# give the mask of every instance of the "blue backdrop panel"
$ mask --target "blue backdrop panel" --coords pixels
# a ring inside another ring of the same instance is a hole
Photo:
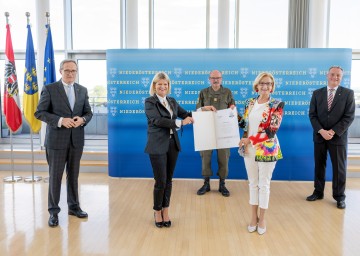
[[[191,111],[195,110],[198,94],[200,90],[209,86],[208,79],[210,70],[217,69],[223,72],[223,85],[232,90],[239,112],[243,113],[244,101],[255,94],[252,90],[253,79],[262,71],[272,72],[276,80],[276,89],[272,96],[285,101],[285,114],[278,135],[283,153],[284,159],[278,162],[273,177],[278,180],[313,180],[313,153],[312,130],[308,117],[309,105],[312,93],[316,89],[327,85],[326,75],[329,67],[333,65],[343,66],[345,72],[342,85],[349,88],[352,53],[350,49],[201,49],[179,50],[107,50],[108,106],[109,113],[108,122],[108,131],[109,175],[113,177],[153,177],[152,171],[148,155],[144,153],[147,136],[147,122],[144,110],[144,99],[149,96],[149,88],[154,74],[161,70],[167,72],[171,79],[172,95],[185,109]],[[185,126],[181,140],[182,148],[175,171],[175,177],[188,178],[201,178],[201,161],[199,153],[194,151],[193,126]],[[229,164],[229,178],[236,179],[246,179],[246,173],[243,160],[237,153],[237,148],[232,148]],[[217,173],[216,154],[214,151],[213,160],[213,172]],[[331,168],[327,169],[327,179],[331,178]]]

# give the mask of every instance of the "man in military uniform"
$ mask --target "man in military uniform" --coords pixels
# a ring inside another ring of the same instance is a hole
[[[231,108],[233,109],[236,105],[231,92],[228,88],[224,88],[221,83],[222,81],[222,76],[221,72],[217,70],[210,71],[209,79],[211,87],[206,88],[201,90],[199,96],[198,101],[196,107],[197,111],[213,111]],[[230,148],[224,149],[217,149],[218,170],[217,174],[220,178],[219,187],[219,192],[224,196],[228,197],[231,194],[225,186],[225,180],[228,175],[228,162],[230,154]],[[210,191],[210,178],[213,174],[211,167],[211,162],[212,154],[213,150],[207,150],[203,151],[199,151],[202,159],[202,175],[204,178],[204,184],[197,192],[198,195],[202,195],[209,191]]]

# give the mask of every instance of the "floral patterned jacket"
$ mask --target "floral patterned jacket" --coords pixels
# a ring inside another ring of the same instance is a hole
[[[276,99],[270,98],[269,102],[262,114],[262,120],[258,128],[258,133],[254,136],[249,137],[251,143],[256,149],[255,157],[255,161],[262,162],[271,162],[276,161],[283,158],[279,143],[276,134],[280,126],[282,120],[283,114],[284,103]],[[243,137],[248,138],[249,115],[255,103],[257,98],[251,98],[245,101],[245,110],[243,116],[238,116],[239,125],[244,131]]]

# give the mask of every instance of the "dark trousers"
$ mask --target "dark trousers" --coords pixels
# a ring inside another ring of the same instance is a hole
[[[174,138],[170,138],[169,148],[166,154],[155,155],[151,154],[149,155],[153,171],[155,182],[153,194],[154,200],[154,204],[153,209],[157,211],[162,210],[162,208],[169,207],[172,188],[172,179],[175,167],[179,152],[176,147],[175,143]]]
[[[332,182],[332,188],[333,198],[337,201],[345,200],[346,171],[346,163],[347,149],[345,145],[334,145],[327,142],[321,143],[314,143],[315,174],[314,186],[316,190],[313,192],[319,195],[323,195],[324,191],[325,183],[325,176],[326,168],[327,152],[329,152],[330,157],[332,164],[333,175]]]
[[[49,167],[49,180],[48,203],[48,210],[51,214],[60,212],[59,202],[60,200],[62,177],[65,168],[66,170],[66,177],[67,197],[67,201],[69,209],[75,209],[79,206],[78,185],[78,181],[80,165],[80,160],[83,152],[83,148],[75,148],[70,146],[66,149],[57,150],[51,149],[46,148],[46,156]]]

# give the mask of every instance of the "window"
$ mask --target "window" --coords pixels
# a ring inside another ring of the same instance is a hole
[[[72,1],[73,35],[73,49],[78,50],[88,50],[116,48],[120,48],[120,1],[116,0],[104,0],[100,2],[97,0],[78,0],[76,1]]]
[[[287,48],[288,11],[288,0],[277,0],[273,1],[263,0],[241,0],[240,3],[239,36],[239,47],[244,48]]]
[[[218,44],[218,4],[218,0],[210,0],[210,22],[209,41],[209,47],[212,48],[217,48]]]
[[[94,113],[107,113],[107,109],[106,105],[107,99],[107,83],[106,64],[106,60],[78,60],[78,67],[79,71],[78,75],[79,83],[84,86],[87,87],[89,95],[89,101],[92,107]]]
[[[154,48],[206,48],[206,1],[204,0],[200,1],[188,0],[177,1],[179,0],[158,0],[154,2]]]
[[[355,94],[355,101],[358,108],[360,108],[360,72],[359,74],[360,66],[360,60],[354,60],[352,61],[351,80],[351,89],[353,89]]]
[[[329,47],[334,48],[349,48],[360,49],[360,34],[358,33],[358,29],[360,22],[360,1],[356,0],[349,0],[345,2],[343,1],[331,1],[330,8],[330,15],[329,38]]]
[[[149,1],[147,0],[138,0],[138,48],[149,48]]]
[[[25,15],[26,12],[30,12],[30,25],[36,24],[35,1],[21,0],[14,1],[10,1],[0,0],[0,8],[1,12],[0,25],[0,39],[1,37],[0,45],[0,49],[3,53],[5,49],[6,35],[6,20],[3,12],[10,12],[9,21],[11,33],[13,47],[14,51],[21,50],[25,51],[26,47],[27,31],[27,18]],[[37,31],[36,26],[31,26],[32,33],[33,37],[34,46],[38,45],[36,35]]]
[[[63,5],[64,7],[63,1],[51,0],[50,0],[49,6],[50,4],[50,24],[52,35],[53,42],[53,46],[54,50],[63,50],[64,48],[64,10]]]

